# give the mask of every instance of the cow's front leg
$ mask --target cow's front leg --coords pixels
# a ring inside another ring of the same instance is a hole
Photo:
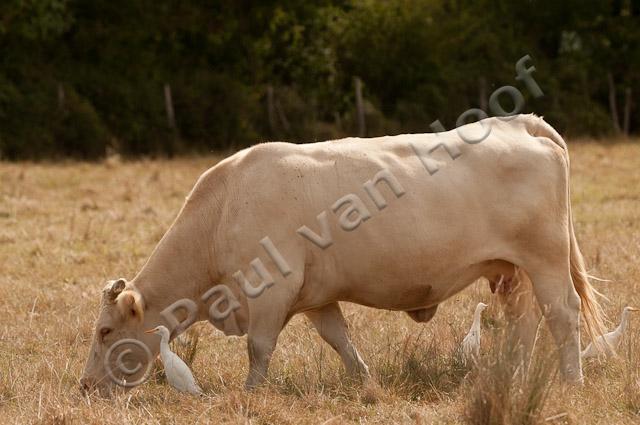
[[[348,326],[341,311],[339,304],[336,302],[315,310],[309,311],[305,313],[320,335],[340,356],[348,374],[362,378],[367,378],[370,376],[368,367],[364,362],[350,340],[348,333]]]
[[[277,339],[287,320],[283,315],[274,314],[268,315],[264,314],[252,316],[249,328],[247,344],[249,359],[249,373],[245,385],[245,389],[251,389],[263,383],[266,379],[270,360],[277,343]]]
[[[249,336],[248,341],[249,366],[250,370],[245,385],[245,389],[252,389],[261,384],[266,380],[270,358],[276,346],[277,338],[253,337]]]

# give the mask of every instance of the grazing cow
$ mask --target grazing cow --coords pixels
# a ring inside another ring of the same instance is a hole
[[[158,339],[143,332],[161,324],[173,326],[162,313],[183,298],[197,308],[196,320],[207,320],[227,334],[248,335],[249,372],[246,384],[250,388],[263,382],[279,333],[294,314],[305,313],[322,338],[337,351],[349,373],[368,376],[368,369],[350,340],[338,301],[346,301],[377,308],[407,312],[415,321],[426,322],[435,314],[438,305],[479,278],[505,276],[512,282],[519,270],[526,272],[526,285],[511,285],[500,297],[529,293],[532,297],[512,300],[507,311],[519,328],[522,345],[529,346],[539,311],[532,301],[535,296],[560,347],[562,375],[570,382],[582,382],[580,351],[580,310],[592,337],[602,332],[602,313],[587,274],[574,232],[569,198],[569,161],[566,143],[550,125],[532,114],[503,118],[490,118],[439,134],[414,134],[363,139],[355,138],[309,144],[267,143],[247,148],[218,163],[199,178],[176,219],[137,276],[129,282],[122,279],[109,283],[104,289],[91,350],[81,382],[83,388],[107,390],[114,384],[107,377],[115,361],[105,357],[115,342],[127,337],[144,342],[153,358],[158,353]],[[150,356],[128,352],[128,363],[144,367]],[[142,373],[141,368],[129,377],[129,383]],[[179,332],[174,326],[172,338]]]

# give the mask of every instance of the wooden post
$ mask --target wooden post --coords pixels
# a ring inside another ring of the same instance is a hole
[[[317,100],[315,96],[313,96],[311,100],[312,114],[312,134],[313,138],[312,139],[314,142],[317,141],[318,135],[318,112],[317,114],[318,107]]]
[[[607,75],[609,88],[609,101],[611,116],[613,124],[614,130],[619,134],[621,130],[620,128],[618,115],[617,108],[617,102],[615,84],[612,73],[610,71]]]
[[[342,132],[342,123],[341,116],[339,112],[335,111],[333,115],[334,115],[334,120],[336,127],[338,131]]]
[[[267,85],[267,106],[268,120],[271,133],[272,137],[276,132],[276,115],[274,101],[274,90],[272,85]]]
[[[359,77],[355,77],[355,92],[357,113],[358,131],[358,137],[366,137],[366,127],[364,106],[362,92],[362,82]]]
[[[478,81],[478,93],[479,97],[478,101],[479,107],[482,110],[486,112],[488,107],[487,102],[487,84],[485,76],[481,76]]]
[[[65,94],[64,87],[62,83],[58,83],[57,87],[58,105],[60,110],[64,110],[65,108]]]
[[[291,129],[290,124],[281,105],[279,101],[275,100],[275,109],[277,113],[280,120],[282,126],[286,134],[289,134]]]
[[[623,131],[625,136],[629,137],[630,123],[630,118],[632,102],[632,92],[631,87],[626,87],[625,92],[625,103],[623,123]]]
[[[164,85],[164,89],[165,105],[168,125],[170,129],[175,130],[176,126],[175,125],[175,119],[174,108],[172,98],[172,94],[170,85],[165,83]]]

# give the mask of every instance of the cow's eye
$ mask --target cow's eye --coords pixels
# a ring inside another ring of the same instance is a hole
[[[107,327],[103,327],[100,331],[100,336],[101,340],[105,340],[103,339],[112,332],[112,329]]]

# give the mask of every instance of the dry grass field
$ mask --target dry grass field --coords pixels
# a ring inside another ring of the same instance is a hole
[[[157,377],[130,392],[108,400],[82,397],[78,382],[89,347],[101,289],[108,278],[133,277],[170,224],[198,175],[220,158],[207,158],[126,162],[41,164],[0,164],[0,419],[0,423],[90,424],[95,423],[333,423],[492,423],[477,402],[478,391],[499,398],[502,408],[517,411],[520,406],[533,404],[542,411],[528,417],[507,416],[503,423],[636,424],[640,422],[640,388],[637,347],[640,351],[640,313],[634,318],[619,358],[600,363],[592,360],[585,365],[586,382],[583,388],[565,387],[554,379],[545,400],[521,399],[536,391],[517,385],[509,388],[504,381],[483,379],[480,373],[461,371],[454,354],[456,345],[469,327],[477,301],[489,303],[483,321],[485,335],[493,335],[502,323],[501,309],[482,280],[443,304],[429,324],[415,324],[404,314],[344,305],[354,342],[380,385],[362,387],[346,379],[339,358],[320,338],[303,316],[294,318],[282,334],[270,368],[270,383],[248,394],[242,388],[247,370],[246,339],[226,337],[205,323],[195,325],[199,340],[192,368],[207,396],[199,399],[177,393]],[[609,144],[570,141],[572,164],[572,194],[577,235],[592,273],[612,281],[594,283],[610,300],[604,304],[614,327],[624,305],[640,306],[640,142]],[[553,359],[553,346],[544,342],[548,337],[543,328],[538,359]],[[485,338],[482,351],[485,358],[498,354],[490,338]],[[544,380],[554,377],[552,369],[541,372]]]

